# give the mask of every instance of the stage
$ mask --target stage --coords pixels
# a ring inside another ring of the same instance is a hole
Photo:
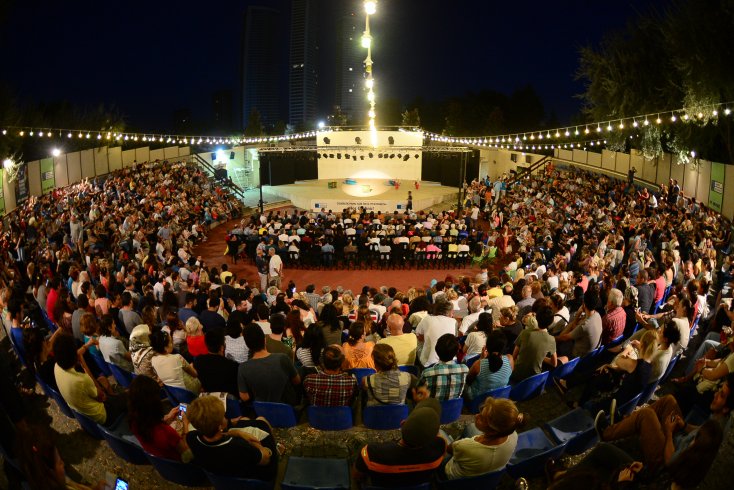
[[[420,182],[419,190],[415,188],[414,181],[401,181],[398,189],[387,179],[358,179],[347,179],[311,180],[297,181],[293,184],[273,186],[263,185],[263,191],[289,200],[297,208],[317,211],[323,208],[340,211],[346,208],[364,206],[369,211],[381,211],[385,212],[404,211],[407,203],[408,191],[412,193],[413,210],[425,209],[447,201],[456,204],[459,188],[444,186],[436,182]],[[335,187],[330,187],[329,183],[336,183]]]

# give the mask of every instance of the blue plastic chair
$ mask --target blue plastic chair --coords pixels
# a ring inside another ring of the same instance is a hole
[[[444,400],[440,401],[442,410],[441,411],[440,423],[445,424],[452,423],[460,418],[463,407],[463,398],[456,398],[454,399]]]
[[[565,444],[556,445],[546,436],[540,427],[518,434],[518,442],[515,451],[508,464],[507,471],[513,478],[526,477],[535,477],[543,474],[545,462],[550,458],[556,459],[561,456],[565,448]]]
[[[636,407],[641,397],[642,393],[634,397],[630,400],[623,404],[617,407],[617,417],[614,422],[618,421],[632,413]]]
[[[617,346],[623,342],[624,342],[625,338],[624,339],[624,334],[623,334],[612,340],[607,344],[606,343],[605,349],[609,349]]]
[[[239,400],[235,399],[230,396],[228,396],[226,400],[226,408],[225,417],[230,419],[242,416],[242,411],[241,406]]]
[[[414,375],[418,378],[418,370],[417,366],[413,365],[399,365],[398,368],[400,371],[407,372]]]
[[[274,482],[228,476],[219,475],[205,471],[205,474],[216,490],[239,490],[243,489],[254,490],[272,490],[274,486]]]
[[[553,379],[565,379],[573,373],[580,361],[580,357],[577,357],[564,364],[559,365],[551,371],[550,371],[548,379],[546,383],[546,388],[548,388],[553,381]]]
[[[163,478],[170,482],[189,487],[200,486],[208,486],[209,480],[203,470],[197,466],[189,463],[184,463],[155,456],[145,451],[145,455],[153,466]]]
[[[139,443],[133,442],[134,436],[130,435],[128,439],[97,423],[97,427],[110,447],[117,456],[130,463],[137,465],[147,465],[151,463],[146,456],[144,451]]]
[[[102,355],[98,353],[93,353],[95,352],[91,351],[87,351],[94,361],[104,376],[108,377],[112,375],[112,373],[107,362],[105,360]]]
[[[664,304],[665,302],[665,298],[662,299],[655,303],[654,308],[653,314],[657,314]]]
[[[347,459],[307,458],[291,456],[288,460],[285,474],[281,483],[281,488],[285,490],[307,490],[311,489],[328,490],[338,490],[350,488],[350,477]]]
[[[88,417],[72,409],[72,413],[84,431],[86,432],[92,437],[100,440],[104,438],[103,434],[100,430],[97,423]]]
[[[189,404],[198,397],[194,393],[190,391],[185,389],[164,384],[163,389],[164,387],[167,396],[173,405],[177,405],[181,403]]]
[[[510,385],[498,388],[488,391],[477,396],[477,397],[470,401],[469,408],[471,413],[475,414],[479,413],[479,411],[485,400],[490,397],[493,398],[509,398],[511,390],[511,386]]]
[[[280,428],[287,428],[297,426],[297,420],[295,412],[292,406],[284,403],[264,402],[256,401],[252,404],[257,415],[265,418],[273,427]]]
[[[681,359],[681,354],[677,354],[679,355],[674,356],[669,363],[664,373],[661,378],[660,377],[659,383],[661,383],[665,382],[670,375],[677,362]]]
[[[597,367],[598,357],[603,351],[605,347],[601,346],[596,349],[590,352],[581,358],[576,366],[575,371],[581,373],[585,373],[593,371]]]
[[[313,427],[320,430],[345,430],[351,428],[353,424],[352,410],[349,406],[327,407],[308,406],[308,416],[309,424]]]
[[[505,472],[505,468],[489,473],[472,477],[447,480],[437,480],[437,488],[440,490],[459,490],[476,489],[491,490],[496,488]]]
[[[557,444],[566,444],[565,452],[574,455],[580,454],[595,445],[598,439],[594,426],[594,418],[589,412],[581,408],[578,408],[550,421],[545,424],[546,432],[550,433]]]
[[[512,386],[510,394],[510,399],[514,401],[524,401],[535,397],[541,394],[548,379],[549,373],[548,371],[532,376]]]
[[[112,363],[108,363],[108,367],[111,373],[117,382],[124,388],[128,388],[130,385],[134,376],[131,372],[125,370]]]
[[[653,395],[659,384],[659,380],[654,382],[650,383],[644,388],[639,397],[637,405],[643,405],[648,402]]]
[[[467,367],[471,368],[471,367],[474,363],[480,359],[480,355],[475,355],[468,357],[464,358],[463,362]]]
[[[408,415],[408,407],[404,404],[398,405],[388,405],[368,406],[364,408],[363,415],[363,421],[365,426],[371,429],[382,430],[388,430],[399,429],[402,421],[406,419]]]
[[[55,400],[61,412],[69,418],[75,418],[71,408],[69,406],[59,392],[47,385],[43,385],[45,386],[45,390],[49,395],[49,396]]]
[[[366,377],[376,373],[376,370],[369,368],[355,368],[348,371],[353,374],[354,374],[357,379],[357,385],[360,389],[362,386],[362,380]]]

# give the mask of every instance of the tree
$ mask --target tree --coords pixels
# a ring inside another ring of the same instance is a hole
[[[584,112],[590,120],[605,120],[661,112],[661,117],[670,122],[672,114],[661,111],[681,108],[690,116],[687,123],[666,124],[660,127],[627,128],[624,134],[633,137],[630,144],[642,150],[649,159],[665,150],[686,157],[693,150],[709,159],[730,162],[734,161],[734,143],[729,118],[713,116],[710,105],[734,100],[734,31],[734,0],[678,0],[663,12],[653,11],[638,18],[622,31],[606,37],[599,48],[585,47],[580,51],[580,65],[577,76],[586,82],[585,92],[580,95],[585,104]]]
[[[402,114],[402,126],[409,127],[420,127],[421,123],[420,114],[418,108],[413,108],[412,110],[406,109]]]
[[[253,108],[250,113],[248,117],[248,123],[244,133],[245,136],[260,136],[264,135],[264,128],[261,119],[261,115],[257,109],[258,108]]]

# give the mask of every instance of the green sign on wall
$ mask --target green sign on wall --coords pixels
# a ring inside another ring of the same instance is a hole
[[[725,175],[725,168],[724,164],[712,162],[711,173],[711,186],[709,194],[709,200],[708,207],[720,213],[722,209]]]
[[[54,189],[55,185],[54,168],[54,162],[53,158],[48,158],[40,160],[41,184],[43,194],[50,192]]]

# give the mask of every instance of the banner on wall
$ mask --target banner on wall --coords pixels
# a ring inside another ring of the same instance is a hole
[[[53,158],[41,159],[40,161],[41,183],[42,193],[45,194],[52,191],[55,187],[54,166],[54,162]]]
[[[27,200],[29,195],[28,186],[27,164],[18,165],[18,169],[16,177],[15,184],[16,206],[20,206],[22,204]]]
[[[725,175],[725,165],[720,163],[712,162],[711,173],[711,186],[709,194],[709,198],[708,207],[718,212],[722,211]]]
[[[341,199],[316,199],[311,201],[311,207],[312,211],[319,211],[323,209],[338,211],[348,208],[353,208],[357,209],[364,207],[367,212],[373,211],[380,212],[392,212],[396,210],[405,210],[406,201],[384,200]]]
[[[5,211],[4,192],[4,185],[3,187],[4,179],[4,169],[0,168],[0,215],[4,215]]]

